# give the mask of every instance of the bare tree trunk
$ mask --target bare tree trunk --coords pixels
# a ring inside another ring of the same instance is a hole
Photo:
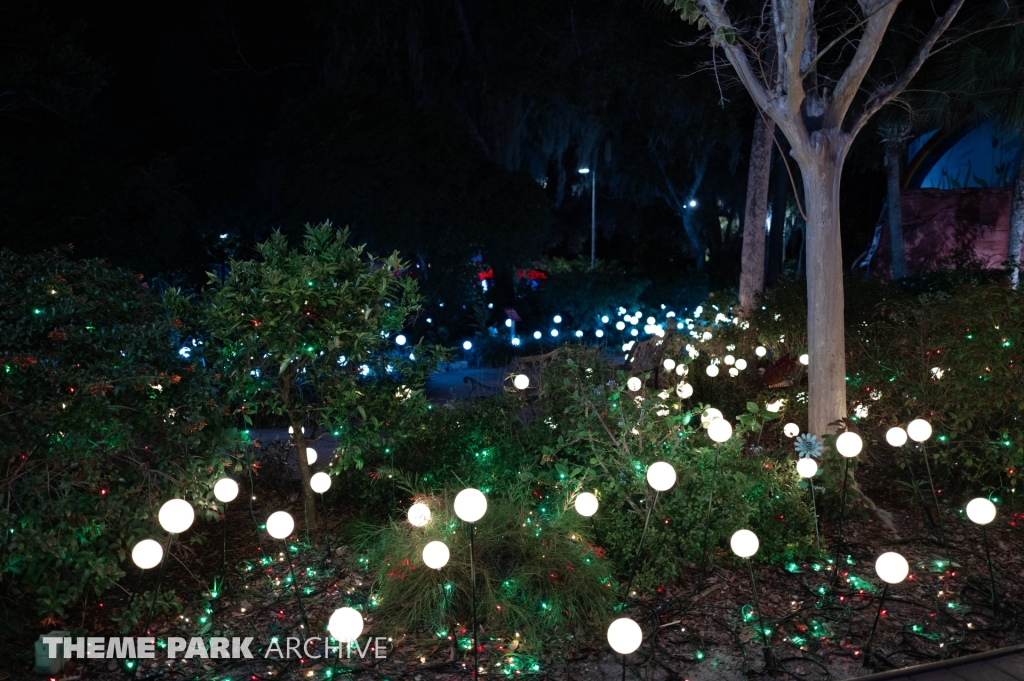
[[[297,451],[297,463],[303,489],[302,496],[306,531],[312,533],[318,530],[318,519],[316,507],[316,498],[310,483],[311,477],[311,469],[307,459],[306,450],[312,443],[305,438],[301,422],[292,424],[293,433],[292,438]]]
[[[806,236],[806,267],[808,302],[809,404],[809,432],[820,436],[830,431],[829,425],[846,416],[845,348],[843,275],[839,215],[840,180],[843,162],[842,151],[834,149],[828,137],[819,134],[817,148],[811,150],[802,166],[807,215]]]
[[[773,288],[777,285],[783,270],[785,257],[784,253],[785,245],[785,220],[788,197],[789,179],[785,159],[781,152],[776,152],[774,163],[774,185],[771,224],[770,223],[766,280],[766,287]]]
[[[1012,192],[1010,224],[1007,259],[1011,270],[1010,274],[1012,287],[1016,289],[1019,281],[1020,261],[1021,250],[1024,245],[1024,153],[1022,153]]]
[[[759,110],[756,116],[750,158],[744,223],[739,294],[741,309],[748,312],[754,309],[757,297],[763,289],[764,280],[765,234],[768,188],[769,181],[774,123],[766,124],[764,115]]]
[[[885,147],[887,174],[887,194],[888,216],[892,255],[891,272],[893,280],[905,279],[907,272],[902,225],[901,192],[901,164],[903,152],[903,144],[898,140],[885,141]]]

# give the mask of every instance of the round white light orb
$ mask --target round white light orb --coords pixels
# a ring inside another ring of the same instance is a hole
[[[290,535],[293,531],[295,526],[294,520],[290,514],[284,511],[279,511],[270,515],[267,520],[266,525],[267,532],[274,538],[279,539],[284,539]]]
[[[894,447],[901,447],[907,442],[908,434],[903,428],[898,426],[891,428],[887,431],[885,436],[887,443]]]
[[[792,438],[796,437],[800,433],[800,429],[798,425],[791,422],[784,425],[783,431],[786,436]]]
[[[681,363],[677,365],[675,370],[677,375],[682,376],[687,375],[688,369],[686,365]]]
[[[513,382],[514,387],[520,391],[525,390],[530,386],[530,380],[528,376],[524,374],[519,374],[514,377]]]
[[[906,559],[900,554],[893,552],[887,552],[880,555],[876,561],[875,567],[877,575],[884,581],[890,584],[897,584],[905,580],[909,573],[909,565]]]
[[[616,653],[623,655],[631,654],[639,648],[643,639],[642,631],[638,623],[629,618],[621,618],[612,622],[607,631],[607,639],[610,646]]]
[[[716,408],[709,407],[701,415],[701,424],[706,427],[712,420],[724,418],[722,412]]]
[[[639,391],[642,386],[642,382],[640,378],[633,376],[635,377],[630,377],[627,381],[627,387],[630,391],[635,392]]]
[[[574,503],[575,509],[581,516],[587,517],[591,517],[597,512],[599,505],[597,497],[593,494],[589,492],[581,492],[576,498]]]
[[[652,488],[658,491],[665,491],[671,488],[676,482],[676,473],[673,467],[669,463],[662,461],[652,463],[648,469],[646,475],[647,481]]]
[[[535,331],[533,335],[533,336],[535,339],[539,339],[542,337],[542,333],[539,331]]]
[[[454,501],[454,509],[457,516],[464,521],[469,522],[476,522],[486,513],[487,507],[487,500],[483,493],[474,488],[468,488],[459,492]]]
[[[325,472],[318,472],[313,475],[310,480],[310,487],[315,493],[322,494],[328,491],[331,486],[331,476]]]
[[[856,456],[861,452],[863,445],[863,441],[859,435],[850,431],[848,431],[841,434],[836,438],[835,445],[838,452],[843,456],[847,458],[851,458]]]
[[[719,373],[719,369],[717,365],[713,364],[709,364],[706,369],[706,374],[710,377],[716,377]]]
[[[408,508],[407,517],[410,524],[416,527],[424,527],[429,523],[432,514],[430,509],[425,503],[417,502]]]
[[[754,555],[757,551],[759,547],[759,540],[755,533],[746,529],[741,529],[734,533],[730,540],[730,547],[737,556],[744,558],[748,558]]]
[[[432,569],[438,570],[446,566],[450,558],[450,551],[447,545],[441,541],[430,541],[424,548],[422,552],[422,558],[425,565]]]
[[[747,368],[748,364],[746,360],[742,358],[740,358],[735,361],[735,366],[738,370],[743,371]]]
[[[163,548],[158,542],[152,539],[144,539],[137,543],[133,548],[131,556],[134,563],[140,568],[144,570],[153,568],[161,562],[163,555]]]
[[[341,643],[349,643],[357,640],[362,633],[364,624],[362,615],[356,610],[350,607],[344,607],[334,611],[329,620],[328,627],[328,631],[332,637]]]
[[[757,346],[755,349],[755,353],[757,357],[761,358],[765,357],[767,353],[767,349],[762,346]]]
[[[615,324],[615,328],[620,331],[624,330],[625,328],[625,323],[621,321],[619,321]]]
[[[237,496],[239,492],[239,486],[235,480],[228,478],[223,478],[216,483],[213,490],[215,498],[224,503],[232,502]]]
[[[688,399],[693,393],[693,389],[692,385],[684,382],[682,382],[677,386],[676,391],[677,395],[682,399]]]
[[[462,346],[465,351],[468,351],[472,349],[473,345],[471,341],[468,340],[463,342]]]
[[[717,443],[723,443],[729,440],[733,431],[731,424],[723,418],[713,419],[708,425],[707,432],[709,437]]]
[[[929,439],[932,434],[932,427],[928,422],[923,419],[915,419],[908,424],[907,429],[907,435],[913,440],[917,442],[923,442]]]
[[[809,355],[805,353],[805,354],[800,355],[799,360],[801,364],[806,366],[809,365]]]
[[[663,366],[665,370],[670,372],[674,370],[676,366],[675,360],[670,358],[666,358],[663,362]]]
[[[975,498],[968,503],[965,510],[968,517],[972,522],[981,525],[986,525],[993,521],[996,515],[996,507],[988,498]]]
[[[553,318],[553,323],[558,324],[562,322],[562,318],[561,315],[555,315]]]
[[[802,478],[812,478],[817,473],[818,467],[817,463],[811,458],[802,458],[797,461],[796,468],[798,475]]]
[[[306,450],[306,454],[307,462],[310,466],[316,462],[318,456],[316,450],[313,448],[309,447]]]
[[[158,514],[158,521],[161,527],[167,532],[173,534],[179,534],[184,532],[190,528],[194,521],[195,517],[194,509],[187,501],[180,499],[173,499],[164,503],[161,507]]]
[[[395,337],[395,343],[399,346],[403,346],[407,343],[407,339],[405,335],[400,334]]]
[[[730,354],[728,355],[727,355],[723,358],[723,362],[727,365],[733,365],[736,361],[734,356]]]

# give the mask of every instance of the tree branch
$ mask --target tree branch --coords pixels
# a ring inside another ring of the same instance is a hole
[[[905,89],[930,55],[932,49],[937,41],[950,25],[963,5],[965,0],[953,0],[946,13],[937,19],[921,44],[911,62],[900,76],[892,83],[881,88],[870,97],[862,112],[856,118],[850,128],[850,137],[855,136],[859,131],[878,110],[891,101]]]
[[[723,40],[721,44],[727,58],[745,87],[757,106],[763,110],[768,111],[772,106],[770,97],[765,85],[757,76],[745,49],[741,43],[737,42],[733,44]],[[739,31],[734,27],[722,0],[698,0],[698,5],[704,13],[714,34],[728,31],[738,35]]]
[[[833,128],[840,127],[874,60],[884,37],[892,17],[899,3],[898,0],[887,0],[867,16],[864,31],[852,61],[844,71],[835,88],[833,98],[827,112],[825,126]]]

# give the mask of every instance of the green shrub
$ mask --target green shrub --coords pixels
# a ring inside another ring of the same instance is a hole
[[[477,620],[489,636],[519,641],[534,652],[550,636],[596,636],[605,623],[614,592],[609,562],[601,557],[601,550],[584,538],[591,536],[589,525],[571,507],[567,496],[535,507],[530,488],[517,485],[490,493],[486,515],[474,525],[477,590]],[[377,615],[396,627],[411,628],[427,626],[440,637],[457,636],[463,649],[470,648],[471,585],[468,527],[452,512],[452,503],[461,486],[447,485],[415,497],[432,508],[431,522],[421,530],[402,520],[383,526],[366,526],[357,533],[357,566],[368,570],[374,577],[369,605],[378,609]],[[448,565],[438,571],[428,568],[422,561],[423,546],[434,540],[444,541],[452,553]]]
[[[155,522],[156,509],[169,498],[181,497],[193,503],[200,517],[216,518],[211,489],[230,461],[225,440],[227,432],[216,380],[201,366],[178,353],[190,330],[183,319],[170,317],[139,276],[92,261],[73,262],[54,252],[24,258],[5,250],[0,253],[0,403],[0,451],[4,465],[0,476],[0,581],[21,612],[34,607],[42,614],[57,619],[89,594],[102,595],[124,576],[126,556],[136,541],[161,532]]]

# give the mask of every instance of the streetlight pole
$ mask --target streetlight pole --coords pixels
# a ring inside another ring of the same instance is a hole
[[[590,168],[585,167],[579,169],[579,173],[585,175],[589,174],[591,177],[591,254],[591,265],[590,269],[594,271],[596,260],[596,170],[592,172]]]

